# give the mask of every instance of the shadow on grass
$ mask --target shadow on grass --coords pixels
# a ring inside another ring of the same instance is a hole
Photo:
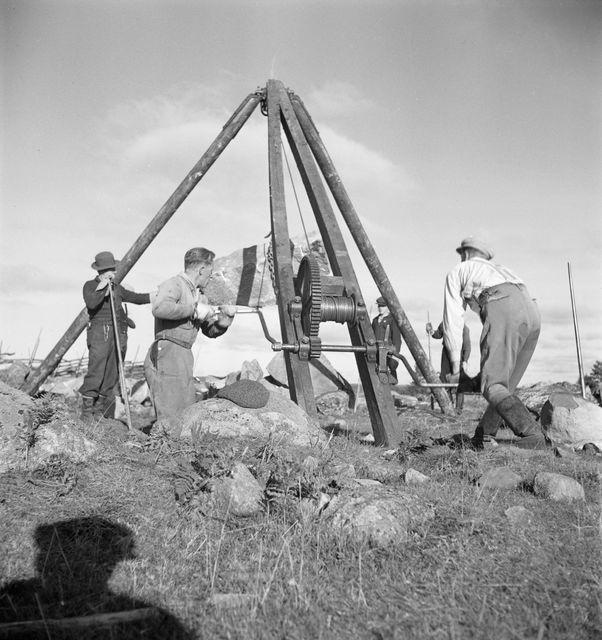
[[[56,522],[38,526],[34,535],[37,551],[35,562],[36,576],[30,580],[13,581],[0,590],[0,638],[54,638],[148,638],[185,639],[192,637],[173,615],[146,602],[110,591],[108,582],[119,561],[135,558],[133,534],[127,527],[97,516],[91,516]]]

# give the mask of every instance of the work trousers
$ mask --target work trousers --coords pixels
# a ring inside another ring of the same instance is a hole
[[[156,415],[156,420],[167,420],[173,428],[177,427],[173,420],[181,411],[195,402],[196,398],[193,376],[193,356],[190,348],[183,347],[168,340],[156,340],[151,346],[145,360],[144,367],[145,376],[148,384]]]
[[[87,332],[87,344],[89,353],[88,362],[88,368],[82,385],[79,390],[80,394],[93,399],[114,397],[118,392],[119,374],[117,352],[113,326],[111,322],[94,322],[89,324]],[[120,327],[119,336],[122,359],[125,359],[127,347],[127,327]]]
[[[480,300],[483,328],[480,341],[481,359],[481,391],[489,405],[479,424],[484,434],[495,435],[502,424],[502,419],[495,409],[500,402],[513,394],[522,378],[534,352],[540,333],[540,315],[536,304],[523,285],[506,283],[490,288]]]

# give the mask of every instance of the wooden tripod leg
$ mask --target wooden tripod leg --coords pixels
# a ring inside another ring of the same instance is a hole
[[[119,262],[115,276],[115,283],[119,283],[136,263],[146,249],[183,202],[248,119],[264,96],[263,92],[256,92],[247,96],[225,125],[209,148],[176,189],[128,251]],[[65,354],[85,328],[90,318],[85,307],[79,314],[38,368],[27,377],[21,389],[31,395],[35,395],[41,385],[57,366]]]
[[[375,341],[370,319],[367,314],[361,291],[339,226],[317,167],[287,93],[282,84],[278,83],[280,107],[282,114],[282,124],[299,170],[322,236],[333,274],[343,278],[346,295],[355,299],[358,305],[357,322],[347,324],[353,346],[358,346]],[[398,421],[388,383],[383,383],[379,378],[376,359],[369,362],[365,354],[355,353],[356,360],[370,416],[376,444],[396,446],[401,438],[401,428]]]
[[[278,82],[270,80],[267,86],[268,120],[268,142],[270,201],[275,282],[283,343],[294,343],[296,339],[293,325],[286,306],[295,297],[293,273],[284,189],[280,119],[280,112]],[[290,397],[311,416],[317,417],[316,405],[308,362],[300,360],[298,354],[285,351],[284,356],[288,379]]]
[[[306,140],[337,205],[372,276],[386,302],[417,365],[428,383],[438,383],[438,377],[427,357],[402,307],[383,267],[362,225],[357,213],[311,118],[299,97],[293,95],[292,103]],[[454,414],[454,409],[445,390],[434,388],[433,392],[443,413]]]

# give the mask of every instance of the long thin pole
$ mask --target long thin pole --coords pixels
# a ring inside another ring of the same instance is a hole
[[[117,356],[120,389],[125,408],[126,418],[128,429],[132,431],[132,425],[128,393],[125,377],[123,363],[116,313],[114,299],[113,282],[108,282],[109,292],[109,296],[115,344]]]
[[[572,275],[570,262],[567,262],[568,276],[571,301],[572,309],[572,313],[574,329],[576,345],[577,356],[579,375],[582,396],[585,400],[586,393],[582,355],[577,314],[574,293]]]
[[[438,383],[439,379],[427,357],[400,303],[389,279],[363,227],[356,211],[312,120],[299,96],[291,95],[291,101],[308,143],[341,213],[362,256],[372,276],[387,304],[414,359],[426,381],[430,383]],[[454,410],[447,394],[441,388],[434,388],[433,392],[443,413],[453,414]]]
[[[226,147],[237,134],[264,96],[264,90],[258,90],[246,97],[205,153],[172,194],[120,261],[116,270],[114,282],[119,283],[124,278],[158,234]],[[72,323],[39,367],[28,376],[21,389],[34,396],[41,385],[57,366],[62,358],[87,325],[89,318],[85,307]]]

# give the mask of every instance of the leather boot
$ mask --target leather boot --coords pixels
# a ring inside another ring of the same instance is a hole
[[[483,445],[486,436],[495,437],[499,429],[504,422],[498,412],[494,409],[492,405],[489,405],[478,424],[472,439],[472,443],[475,449],[483,449]]]
[[[82,421],[88,422],[92,422],[95,418],[95,406],[98,399],[93,397],[83,395],[82,398],[81,414],[80,415]]]
[[[535,419],[518,397],[514,396],[510,396],[505,398],[495,406],[497,411],[504,420],[507,426],[520,438],[516,445],[521,448],[532,449],[543,449],[547,448],[547,441]]]

